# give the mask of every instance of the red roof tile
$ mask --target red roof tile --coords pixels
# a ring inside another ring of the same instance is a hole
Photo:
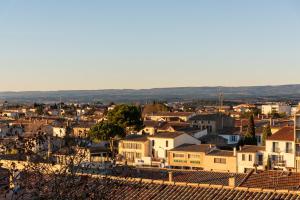
[[[288,141],[294,141],[294,127],[284,127],[282,128],[271,136],[267,138],[267,140],[271,140]]]

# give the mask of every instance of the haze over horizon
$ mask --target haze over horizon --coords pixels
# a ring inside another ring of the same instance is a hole
[[[213,2],[205,1],[176,2],[171,0],[142,2],[137,0],[121,1],[93,1],[85,2],[74,0],[56,1],[16,0],[0,1],[0,91],[43,91],[76,90],[119,89],[125,88],[132,89],[178,87],[228,86],[251,86],[299,84],[300,64],[300,2],[295,0],[281,1],[268,0],[264,1],[254,0],[250,2],[243,2],[238,0]]]

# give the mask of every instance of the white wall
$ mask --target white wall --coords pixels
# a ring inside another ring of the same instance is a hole
[[[258,164],[258,155],[263,155],[263,165],[258,166],[257,169],[260,170],[264,170],[264,163],[266,163],[265,156],[264,157],[264,152],[251,153],[243,152],[238,152],[237,155],[237,161],[238,173],[245,173],[245,169],[255,169],[254,164]],[[249,161],[249,155],[252,155],[252,161]],[[243,153],[245,155],[245,159],[243,162],[242,156],[243,158]]]
[[[239,141],[241,137],[239,136],[241,135],[218,135],[220,136],[227,140],[227,144],[237,144]],[[235,142],[232,137],[233,136],[235,136],[236,140]]]
[[[57,127],[53,127],[53,136],[56,137],[61,137],[62,138],[66,136],[66,129],[64,128]]]
[[[273,155],[282,155],[284,160],[286,161],[287,167],[291,167],[294,168],[295,166],[295,143],[290,141],[277,141],[267,140],[266,143],[266,154],[270,156],[271,157]],[[291,142],[292,144],[292,153],[285,153],[286,151],[286,144],[287,142]],[[278,146],[280,150],[279,153],[273,152],[273,142],[278,142],[279,144]]]
[[[187,134],[183,134],[175,138],[161,138],[149,137],[150,143],[150,152],[152,155],[152,150],[156,151],[157,153],[157,157],[160,158],[164,159],[167,161],[167,151],[177,147],[183,144],[201,144],[201,142],[197,139]],[[168,146],[166,146],[166,141],[168,141]],[[154,139],[154,146],[152,146],[153,142]]]
[[[274,110],[278,113],[284,113],[288,115],[291,115],[291,106],[287,105],[283,105],[275,104],[273,105],[262,105],[262,114],[263,114],[267,115],[272,113],[272,110]]]

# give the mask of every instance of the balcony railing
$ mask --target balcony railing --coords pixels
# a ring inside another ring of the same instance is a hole
[[[286,167],[286,161],[282,161],[284,160],[280,161],[273,161],[273,166],[280,167]]]
[[[296,156],[300,156],[300,152],[295,152]]]
[[[297,135],[296,142],[296,143],[300,143],[300,137],[299,139]]]
[[[257,164],[258,166],[262,166],[263,165],[263,161],[258,161]]]
[[[273,152],[276,153],[280,153],[280,148],[276,147],[278,148],[273,148]]]
[[[286,149],[285,153],[293,153],[293,149],[292,148],[290,149]]]

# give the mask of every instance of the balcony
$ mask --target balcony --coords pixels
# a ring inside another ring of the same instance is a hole
[[[257,164],[258,166],[262,166],[263,165],[263,161],[258,161]]]
[[[271,150],[275,153],[280,153],[281,152],[280,148],[276,147]]]
[[[300,152],[295,152],[295,155],[298,157],[300,157]]]
[[[286,149],[285,153],[293,153],[293,149],[291,147],[290,149]]]
[[[297,135],[296,142],[296,143],[300,143],[300,137],[299,139]]]
[[[286,161],[284,160],[280,160],[278,161],[272,161],[273,166],[276,167],[286,167]]]

